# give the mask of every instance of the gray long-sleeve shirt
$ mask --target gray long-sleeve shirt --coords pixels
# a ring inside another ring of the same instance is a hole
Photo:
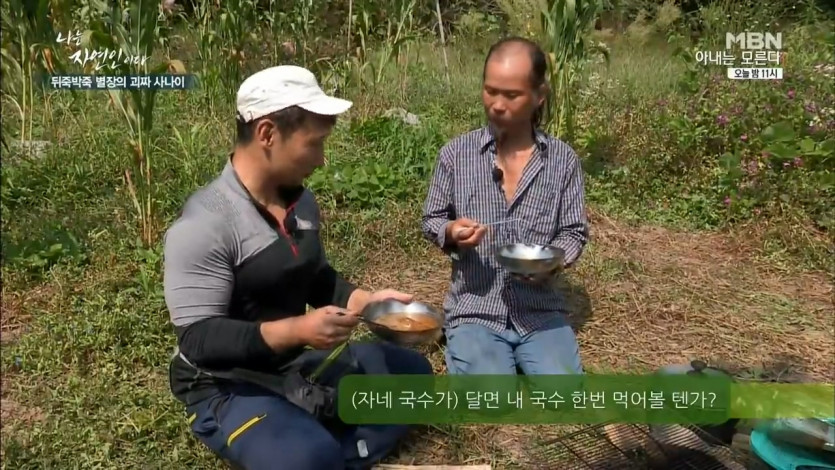
[[[336,272],[328,263],[320,237],[320,211],[312,193],[302,188],[280,191],[289,205],[283,227],[251,196],[238,178],[230,161],[220,176],[189,198],[180,216],[166,232],[164,259],[164,293],[171,320],[176,329],[180,351],[188,360],[188,364],[177,355],[171,364],[171,386],[175,396],[187,403],[212,392],[215,381],[197,377],[190,363],[209,369],[242,368],[274,372],[300,354],[302,347],[276,353],[268,347],[260,333],[260,323],[305,314],[307,304],[317,308],[329,305],[345,306],[355,287]]]
[[[524,171],[513,199],[509,205],[500,184],[493,176],[496,154],[495,140],[489,128],[485,127],[462,135],[452,140],[441,149],[423,210],[422,225],[424,236],[440,247],[445,248],[445,231],[447,224],[458,218],[465,217],[484,224],[510,219],[521,220],[489,228],[480,245],[473,249],[454,250],[451,287],[444,302],[448,328],[464,323],[478,323],[502,332],[509,324],[522,335],[535,331],[557,314],[566,312],[565,300],[551,287],[533,285],[514,280],[495,260],[495,249],[504,244],[521,242],[556,246],[566,251],[566,264],[573,264],[580,256],[588,240],[589,231],[584,202],[584,180],[579,158],[567,144],[542,132],[536,132],[536,146],[530,162]]]

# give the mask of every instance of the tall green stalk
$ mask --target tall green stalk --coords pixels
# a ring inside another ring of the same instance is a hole
[[[156,46],[165,43],[164,26],[161,22],[160,2],[151,0],[115,1],[91,0],[90,4],[97,14],[92,16],[88,28],[82,36],[82,46],[92,50],[100,50],[105,48],[135,57],[148,58],[137,64],[119,60],[108,74],[140,74],[185,73],[185,68],[179,60],[167,60],[155,66],[148,64]],[[152,155],[148,138],[153,125],[155,101],[158,90],[148,89],[132,89],[127,91],[117,90],[108,90],[111,102],[123,118],[128,128],[128,137],[134,158],[125,170],[125,181],[140,223],[141,239],[147,245],[154,244],[156,235],[155,192],[152,175]]]
[[[247,59],[247,53],[251,51],[251,45],[259,39],[257,32],[259,25],[256,2],[252,0],[225,0],[212,27],[219,36],[220,40],[218,45],[222,47],[220,57],[223,62],[222,67],[222,82],[227,90],[235,90],[239,86],[244,74],[244,64]],[[233,96],[230,92],[226,96]]]
[[[194,5],[194,13],[196,17],[196,34],[198,38],[197,51],[199,62],[199,73],[200,85],[205,91],[204,96],[209,109],[214,110],[215,106],[214,99],[222,85],[221,80],[221,66],[217,60],[217,55],[219,36],[215,33],[214,20],[214,8],[212,0],[195,0]]]
[[[551,96],[547,103],[544,118],[546,129],[560,139],[569,140],[573,137],[574,125],[574,98],[578,79],[594,54],[602,54],[608,64],[609,58],[608,49],[590,41],[590,34],[603,6],[601,0],[543,0],[541,6],[542,41],[550,62],[548,82]]]
[[[341,354],[348,345],[350,341],[346,341],[341,344],[332,350],[331,352],[314,371],[309,377],[310,381],[315,383],[324,372]]]
[[[36,91],[43,91],[43,82],[36,79],[41,75],[64,71],[64,63],[56,52],[56,34],[52,19],[52,9],[61,7],[66,2],[43,0],[29,1],[11,0],[4,3],[0,12],[3,33],[0,51],[0,83],[4,97],[16,107],[20,120],[20,133],[19,138],[24,145],[33,139],[35,114],[33,110]]]

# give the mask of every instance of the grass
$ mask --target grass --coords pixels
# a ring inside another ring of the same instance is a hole
[[[29,159],[4,150],[2,172],[2,424],[2,468],[222,468],[219,462],[189,435],[183,411],[167,390],[167,360],[175,344],[162,297],[159,244],[145,249],[122,175],[131,153],[124,130],[103,94],[57,93],[51,95],[51,112],[40,132],[54,144],[41,159]],[[595,65],[578,114],[576,148],[585,156],[592,241],[580,264],[561,287],[570,303],[585,365],[591,371],[646,371],[698,357],[720,363],[744,378],[835,382],[832,271],[827,264],[831,236],[793,208],[780,216],[725,220],[720,193],[690,180],[665,179],[639,163],[659,147],[646,135],[662,136],[646,124],[654,112],[646,103],[693,98],[677,88],[686,68],[670,57],[671,48],[655,42],[636,48],[618,34],[607,39],[612,49],[612,66]],[[480,125],[482,117],[478,94],[484,42],[458,37],[448,48],[451,84],[447,85],[438,45],[427,39],[410,45],[407,75],[391,66],[378,87],[360,94],[350,87],[345,91],[357,104],[329,142],[328,165],[310,180],[325,211],[325,240],[332,262],[352,280],[370,288],[394,287],[413,292],[421,299],[440,306],[448,281],[448,261],[420,238],[418,220],[429,173],[440,145],[454,135]],[[233,140],[231,92],[215,97],[216,108],[208,108],[202,90],[160,93],[150,143],[155,156],[156,205],[162,227],[170,223],[189,193],[218,174]],[[393,461],[426,464],[490,463],[496,468],[530,468],[533,443],[564,431],[561,427],[487,426],[440,426],[417,430]],[[379,116],[398,106],[421,117],[419,127]],[[443,372],[442,350],[435,346],[425,351],[439,372]],[[670,198],[670,205],[656,204],[654,196]],[[37,116],[46,116],[42,103],[36,103]]]

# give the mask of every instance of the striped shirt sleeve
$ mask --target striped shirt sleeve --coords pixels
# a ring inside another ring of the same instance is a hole
[[[448,252],[450,248],[446,246],[446,229],[449,223],[457,218],[453,202],[453,174],[450,144],[443,146],[437,160],[426,200],[423,207],[422,230],[424,237],[431,241],[444,250]]]
[[[574,264],[582,253],[589,237],[589,226],[586,213],[584,199],[584,179],[582,166],[578,157],[574,152],[570,150],[569,155],[570,164],[563,183],[559,205],[558,215],[559,219],[557,232],[553,244],[565,251],[565,261],[567,266]]]

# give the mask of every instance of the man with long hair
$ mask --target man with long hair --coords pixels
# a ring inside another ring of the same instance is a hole
[[[579,258],[588,239],[588,226],[584,205],[584,181],[579,159],[570,146],[538,129],[547,94],[545,53],[534,43],[523,38],[509,38],[494,44],[486,59],[483,74],[482,100],[489,125],[455,138],[441,149],[425,204],[422,225],[424,235],[453,258],[452,285],[445,301],[446,365],[450,374],[515,374],[518,366],[526,375],[549,374],[580,374],[582,370],[576,337],[566,318],[565,300],[551,285],[554,274],[521,278],[513,275],[499,265],[494,258],[496,247],[510,243],[553,245],[565,251],[565,265],[570,266]],[[504,224],[491,227],[484,226],[506,220]]]

